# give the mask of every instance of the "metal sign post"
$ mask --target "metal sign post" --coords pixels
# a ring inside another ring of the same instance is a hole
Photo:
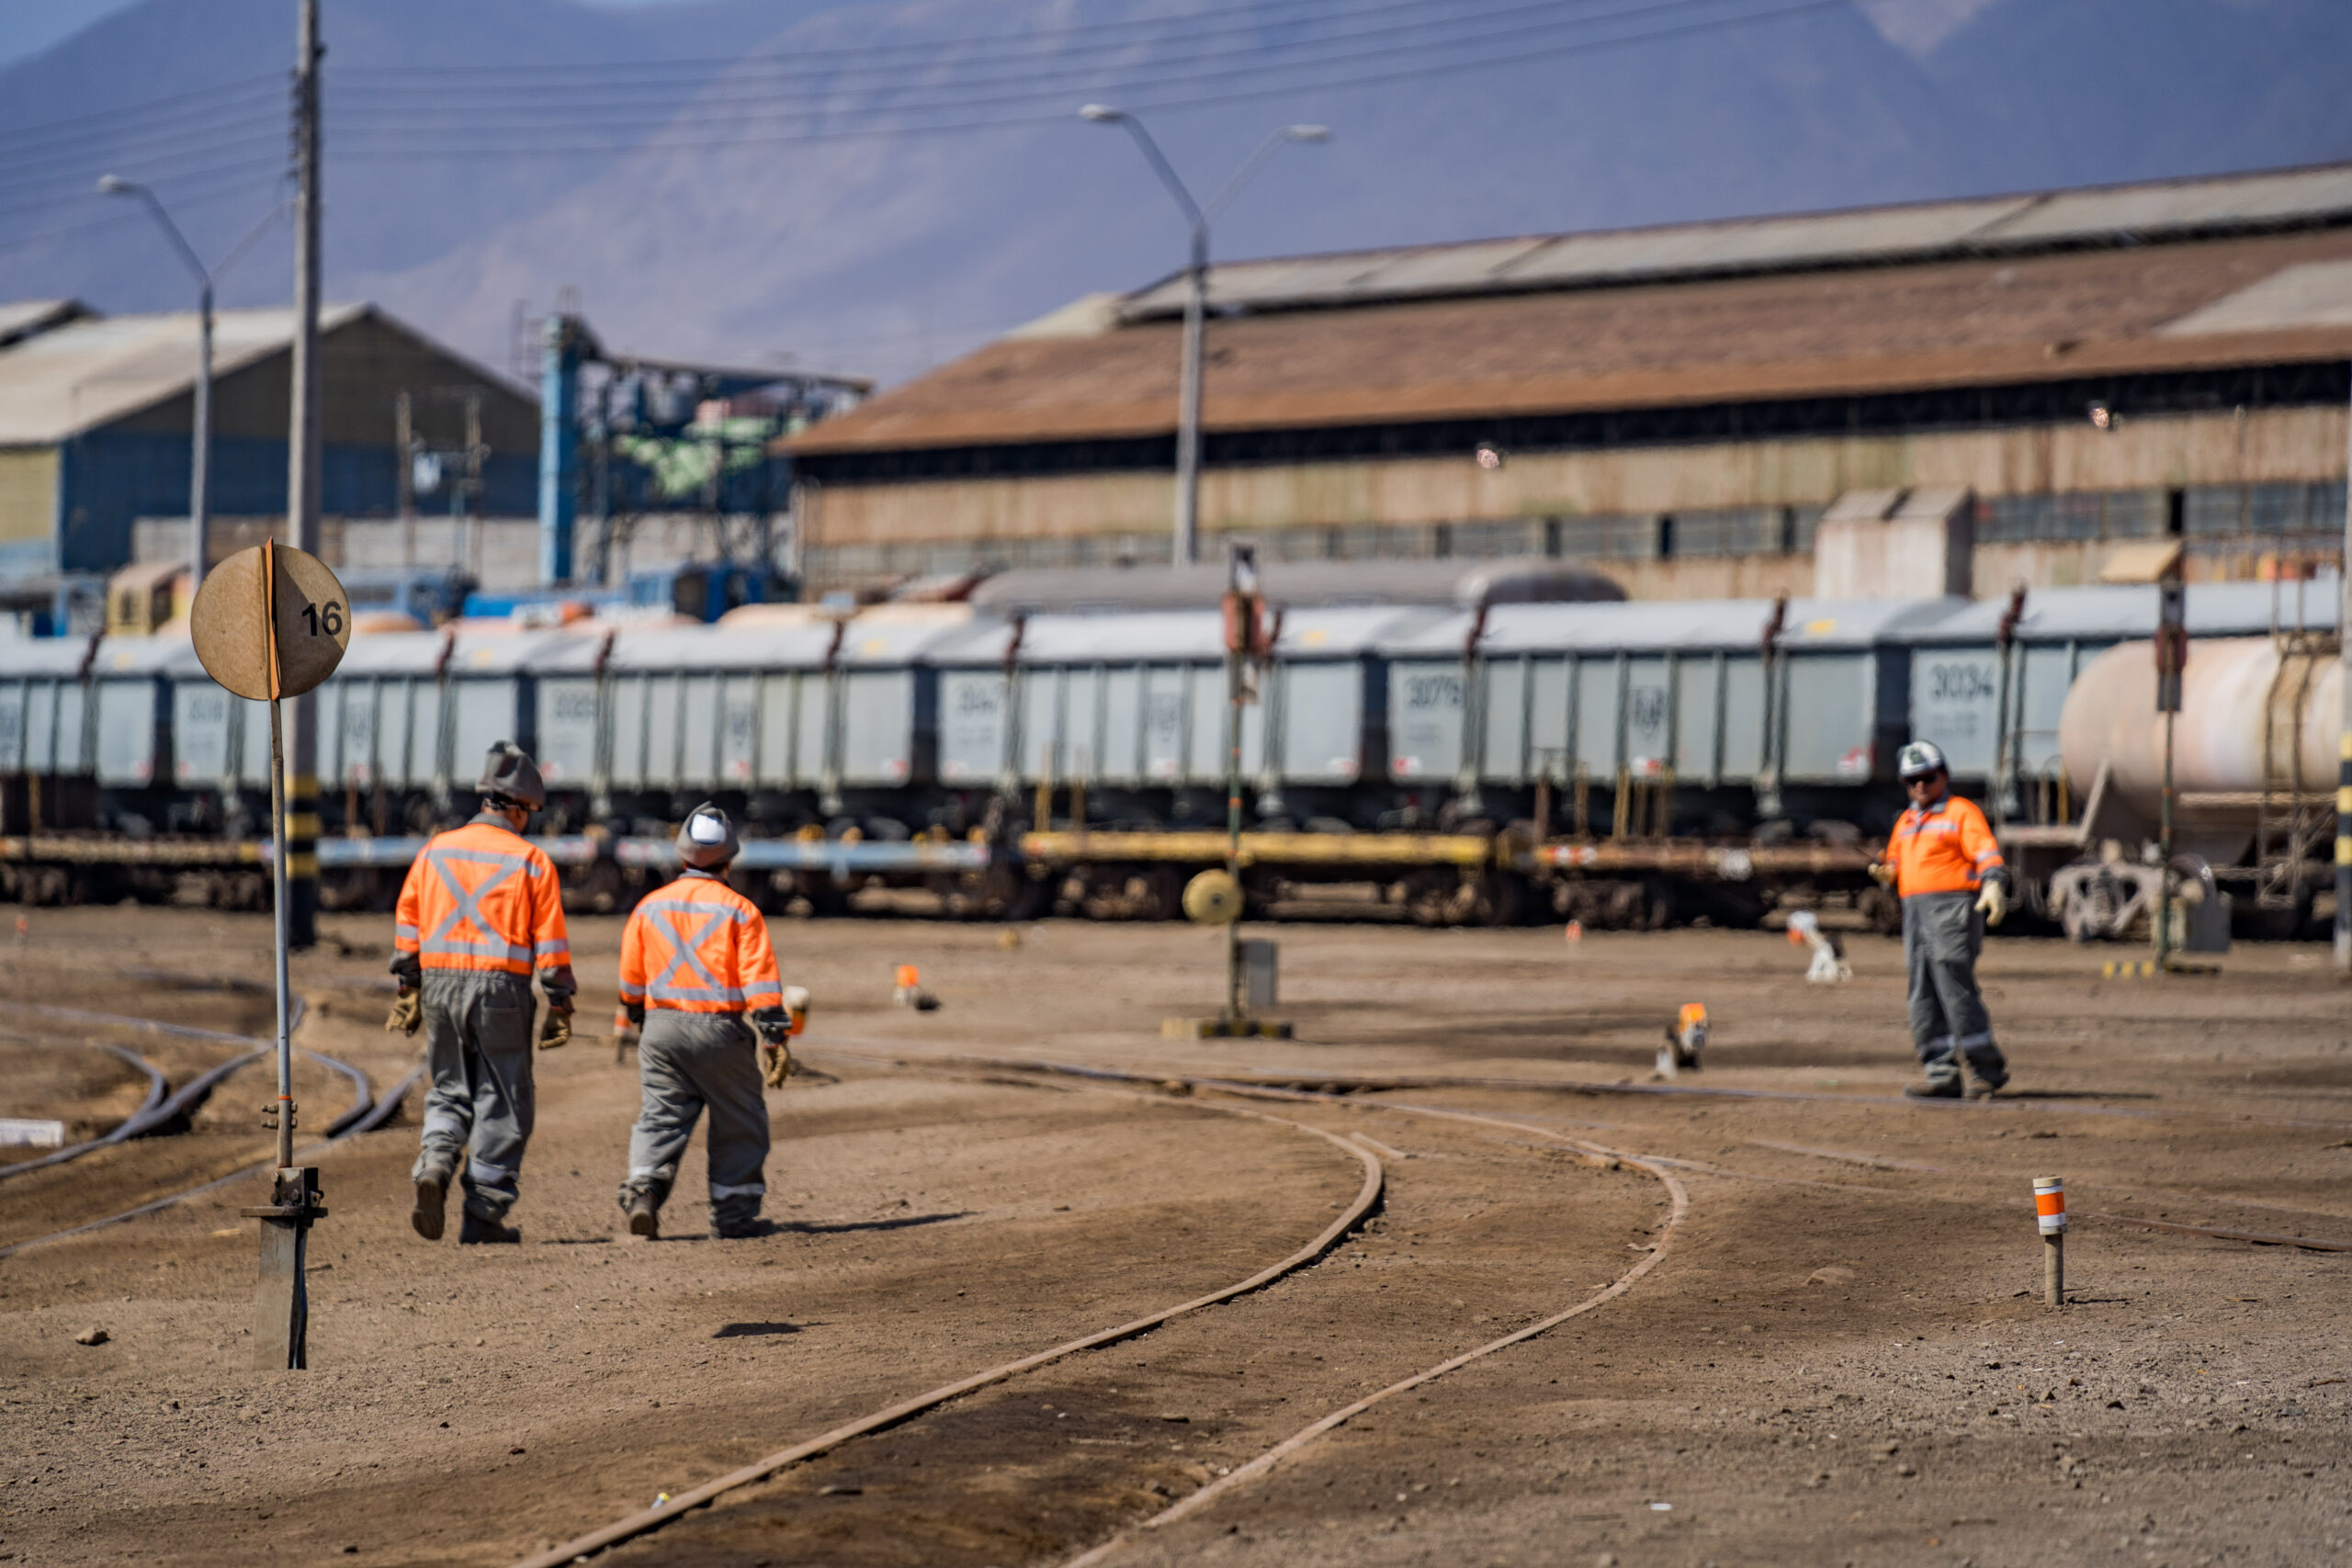
[[[264,1369],[301,1370],[307,1366],[306,1243],[310,1225],[323,1215],[315,1168],[293,1166],[297,1108],[291,1093],[288,868],[286,751],[282,700],[311,692],[334,672],[347,646],[350,634],[348,602],[332,570],[307,552],[267,542],[231,557],[205,579],[190,610],[195,651],[214,681],[238,696],[268,703],[271,725],[272,857],[277,1029],[277,1095],[264,1114],[277,1134],[271,1202],[240,1211],[263,1221],[255,1360]]]
[[[2185,587],[2177,560],[2172,570],[2158,581],[2159,613],[2154,646],[2156,668],[2156,705],[2164,719],[2164,773],[2160,806],[2160,883],[2155,917],[2154,962],[2160,973],[2170,964],[2174,875],[2173,869],[2175,807],[2175,726],[2182,701],[2183,675],[2188,651],[2185,626]]]
[[[1228,699],[1227,788],[1228,840],[1226,870],[1235,887],[1240,888],[1242,811],[1241,772],[1244,705],[1255,697],[1248,680],[1249,660],[1258,637],[1259,605],[1253,547],[1235,543],[1228,547],[1228,586],[1223,601]],[[1239,910],[1227,925],[1227,985],[1223,1016],[1227,1024],[1238,1024],[1247,1015],[1239,927]]]
[[[1168,1019],[1162,1032],[1179,1038],[1292,1037],[1289,1023],[1252,1017],[1246,948],[1272,947],[1270,943],[1243,943],[1238,927],[1247,906],[1241,881],[1243,710],[1257,699],[1256,672],[1271,657],[1272,637],[1260,588],[1252,546],[1229,545],[1227,591],[1223,598],[1225,650],[1227,681],[1227,844],[1225,867],[1198,873],[1183,890],[1183,912],[1195,922],[1226,926],[1227,984],[1225,1003],[1217,1019]],[[1261,996],[1272,995],[1272,976],[1261,976],[1257,991]]]

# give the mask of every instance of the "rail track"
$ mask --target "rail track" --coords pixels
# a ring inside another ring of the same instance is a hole
[[[2211,1112],[2022,1100],[1945,1107],[1885,1096],[1837,1095],[1678,1085],[1593,1084],[1461,1075],[1269,1075],[1220,1077],[939,1051],[934,1043],[915,1054],[831,1045],[817,1054],[888,1069],[1012,1081],[1057,1079],[1234,1113],[1252,1112],[1218,1100],[1238,1099],[1443,1121],[1540,1142],[1591,1165],[1639,1170],[1661,1183],[1671,1207],[1648,1252],[1613,1280],[1529,1325],[1453,1355],[1329,1411],[1160,1509],[1066,1560],[1062,1568],[1099,1568],[1159,1529],[1200,1513],[1264,1477],[1328,1435],[1387,1401],[1544,1335],[1625,1294],[1663,1261],[1692,1207],[1681,1174],[1795,1184],[1870,1198],[1907,1196],[1906,1189],[1781,1177],[1659,1154],[1634,1152],[1503,1114],[1384,1098],[1401,1089],[1450,1089],[1837,1102],[1968,1113],[2015,1108],[2127,1117],[2222,1120]],[[928,1391],[778,1451],[658,1505],[521,1561],[514,1568],[558,1568],[660,1529],[791,1467],[1072,1354],[1148,1332],[1181,1314],[1235,1299],[1319,1258],[1371,1210],[1360,1203],[1301,1252],[1240,1285]],[[2352,1250],[2352,1242],[2311,1235],[2183,1224],[2157,1217],[2086,1210],[2078,1217],[2165,1235],[2328,1251]],[[1377,1156],[1394,1151],[1366,1134],[1347,1140],[1318,1126],[1255,1113],[1333,1141],[1367,1164],[1367,1194],[1385,1184]],[[1785,1145],[1786,1153],[1930,1175],[1993,1178],[1991,1174]],[[2256,1117],[2267,1124],[2334,1131],[2346,1123],[2286,1117]]]
[[[238,1071],[272,1055],[272,1043],[251,1037],[140,1017],[39,1004],[17,1004],[19,1012],[58,1021],[181,1041],[242,1046],[243,1053],[205,1071],[165,1098],[151,1090],[148,1106],[106,1136],[39,1160],[0,1168],[0,1178],[62,1162],[169,1125],[192,1113],[220,1083]],[[424,1075],[420,1066],[382,1096],[376,1095],[365,1072],[346,1062],[306,1047],[297,1047],[299,1055],[349,1082],[354,1099],[328,1124],[321,1140],[298,1151],[298,1158],[311,1156],[384,1123]],[[227,1174],[168,1192],[139,1205],[0,1247],[0,1259],[160,1212],[271,1168],[275,1154],[248,1162]],[[289,1027],[299,1028],[308,1007],[297,997]],[[145,1059],[117,1046],[116,1051],[143,1064]],[[147,1064],[160,1088],[161,1072]]]
[[[1358,1158],[1366,1171],[1364,1187],[1340,1217],[1305,1247],[1236,1285],[922,1393],[759,1460],[659,1504],[517,1562],[514,1568],[558,1568],[663,1527],[733,1491],[772,1478],[783,1470],[966,1396],[1072,1355],[1149,1332],[1177,1318],[1250,1293],[1320,1258],[1370,1214],[1385,1190],[1384,1145],[1367,1137],[1346,1139],[1323,1128],[1201,1096],[1263,1099],[1317,1105],[1337,1103],[1332,1097],[1192,1076],[981,1056],[917,1058],[835,1045],[817,1054],[890,1069],[1019,1081],[1053,1077],[1080,1080],[1092,1089],[1271,1122],[1321,1138]],[[1437,1363],[1329,1414],[1133,1529],[1150,1529],[1173,1521],[1254,1479],[1366,1409],[1536,1337],[1620,1297],[1659,1263],[1690,1207],[1687,1190],[1672,1172],[1642,1157],[1537,1126],[1461,1111],[1417,1106],[1410,1114],[1498,1129],[1543,1140],[1597,1168],[1639,1169],[1662,1183],[1671,1208],[1649,1251],[1613,1281],[1537,1322]],[[1127,1540],[1125,1532],[1074,1560],[1069,1568],[1097,1561]],[[1405,1110],[1360,1101],[1353,1109]]]

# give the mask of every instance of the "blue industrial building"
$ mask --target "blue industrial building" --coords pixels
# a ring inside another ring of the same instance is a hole
[[[104,317],[70,301],[0,305],[0,583],[109,572],[131,561],[133,525],[138,518],[187,516],[198,322],[193,313]],[[531,394],[367,303],[329,308],[320,322],[324,395],[322,512],[333,518],[390,517],[402,506],[404,477],[445,476],[414,502],[420,510],[507,517],[531,515],[539,505],[539,412]],[[217,521],[285,515],[293,314],[283,309],[220,311],[216,318],[210,509]],[[406,403],[410,454],[401,453],[401,404]],[[232,529],[215,530],[216,551],[231,545]]]

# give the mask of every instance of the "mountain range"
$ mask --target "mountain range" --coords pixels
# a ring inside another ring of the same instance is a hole
[[[2352,6],[2335,0],[688,0],[617,9],[563,0],[324,0],[327,294],[371,299],[502,368],[517,316],[575,296],[606,344],[647,353],[818,367],[899,379],[1086,292],[1136,288],[1182,265],[1185,223],[1129,137],[1073,112],[1096,97],[1135,105],[1192,187],[1205,194],[1275,126],[1326,124],[1329,143],[1282,148],[1214,226],[1217,255],[1283,254],[1764,213],[2352,159],[2352,100],[2336,80],[2352,52]],[[107,310],[181,308],[193,293],[183,266],[130,202],[94,193],[106,172],[152,185],[209,264],[271,211],[283,194],[286,73],[294,53],[291,0],[50,0],[96,19],[0,69],[0,298],[74,295]],[[223,278],[224,303],[283,301],[290,270],[281,222]]]

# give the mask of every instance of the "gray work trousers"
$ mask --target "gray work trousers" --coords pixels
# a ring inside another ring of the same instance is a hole
[[[1992,1026],[1975,979],[1975,964],[1983,943],[1984,923],[1972,891],[1912,895],[1902,899],[1902,931],[1909,983],[1908,1012],[1917,1052],[1929,1083],[1947,1084],[1958,1079],[1962,1057],[1983,1081],[1996,1088],[2007,1080],[2005,1059],[1993,1040]]]
[[[706,1106],[708,1110],[707,1168],[711,1223],[718,1230],[748,1225],[758,1219],[764,1193],[763,1166],[770,1148],[770,1131],[754,1031],[741,1014],[704,1014],[655,1007],[648,1010],[639,1044],[642,1107],[630,1136],[628,1177],[618,1196],[624,1207],[638,1191],[650,1192],[657,1205],[667,1200],[691,1134]]]
[[[426,969],[422,974],[421,997],[430,1082],[413,1179],[455,1175],[462,1186],[465,1210],[485,1219],[501,1220],[517,1200],[520,1168],[536,1118],[533,1059],[535,1005],[529,976],[491,972]]]

